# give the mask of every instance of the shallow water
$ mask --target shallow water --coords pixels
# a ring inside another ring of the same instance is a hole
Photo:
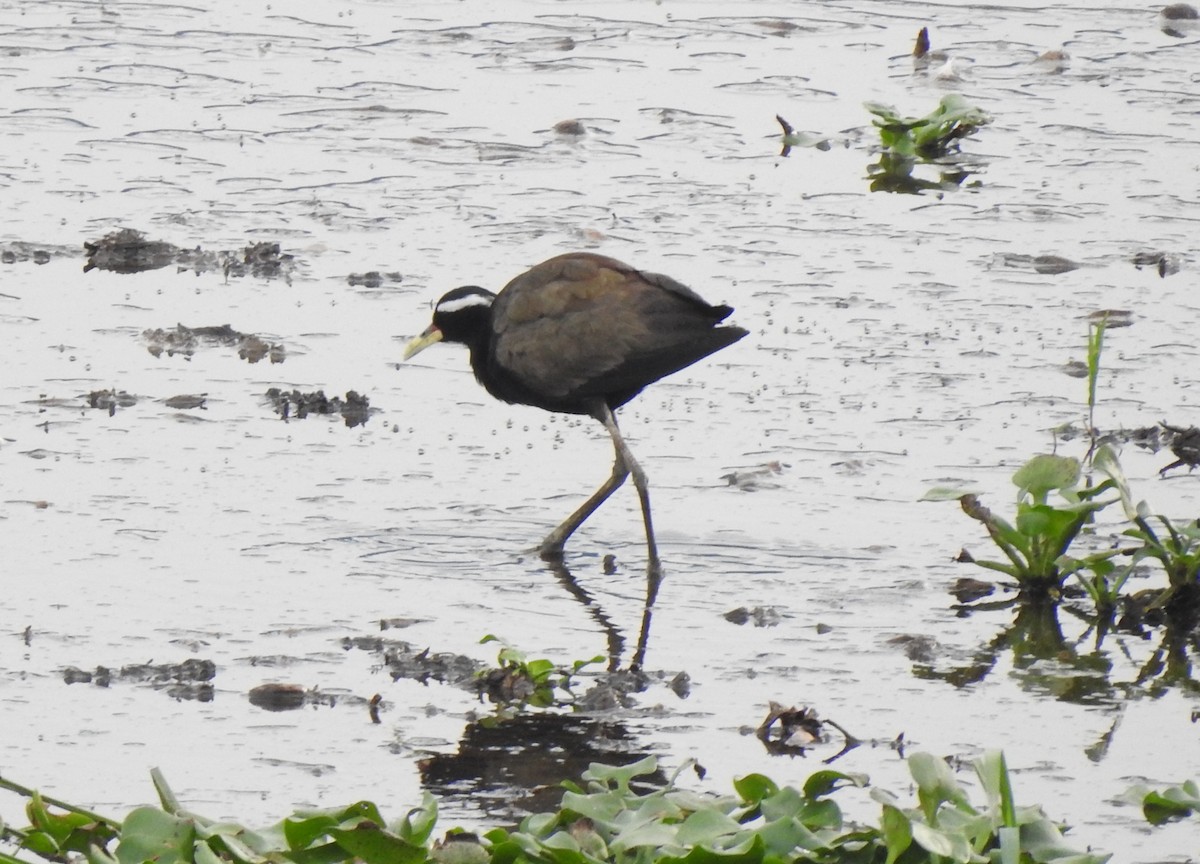
[[[1107,675],[1078,672],[1090,641],[1031,664],[999,649],[989,673],[967,684],[952,676],[1012,622],[1008,612],[956,617],[947,587],[968,569],[951,561],[962,545],[982,552],[983,534],[951,504],[917,503],[929,486],[969,480],[1003,510],[1015,466],[1053,445],[1052,427],[1083,419],[1085,387],[1063,367],[1082,358],[1089,311],[1131,309],[1135,326],[1109,332],[1097,424],[1106,428],[1195,422],[1195,165],[1200,154],[1193,40],[1160,33],[1151,10],[1064,5],[761,4],[524,2],[503,4],[332,3],[299,17],[246,4],[15,3],[0,16],[0,76],[5,92],[1,265],[0,520],[6,535],[6,646],[0,650],[0,767],[6,775],[111,813],[152,798],[147,769],[157,764],[197,811],[272,821],[300,805],[374,798],[393,814],[418,801],[422,784],[452,794],[443,821],[471,823],[512,815],[507,787],[551,782],[530,759],[471,757],[491,708],[457,686],[391,678],[381,654],[342,641],[376,636],[493,662],[486,632],[563,663],[608,652],[615,632],[627,663],[642,618],[644,552],[635,495],[623,489],[573,539],[566,564],[595,605],[583,606],[529,550],[608,473],[612,451],[599,424],[496,403],[473,382],[464,353],[441,347],[397,368],[403,342],[427,324],[431,301],[454,284],[501,285],[523,268],[558,252],[587,247],[678,278],[712,301],[730,302],[749,339],[653,387],[622,411],[622,426],[650,477],[665,574],[646,653],[652,687],[597,728],[562,723],[565,746],[700,760],[712,790],[753,769],[798,782],[837,746],[800,761],[769,756],[752,733],[772,701],[809,706],[878,746],[857,748],[834,764],[902,793],[908,782],[892,741],[960,758],[1003,746],[1022,801],[1035,802],[1123,860],[1166,860],[1196,853],[1187,825],[1152,832],[1111,800],[1135,780],[1168,785],[1200,774],[1191,694],[1132,685],[1153,644],[1111,637],[1093,660]],[[965,149],[974,172],[957,191],[918,196],[869,193],[869,99],[922,115],[953,89],[995,118]],[[235,250],[265,240],[295,258],[288,278],[224,277],[221,272],[83,272],[83,245],[123,226],[186,250]],[[136,682],[64,685],[62,671],[192,659],[216,663],[210,702]],[[192,356],[149,353],[144,330],[228,324],[284,348],[283,363],[248,363],[229,345],[201,344]],[[281,421],[264,394],[270,388],[366,393],[375,414],[353,429],[334,416]],[[1198,495],[1194,476],[1156,477],[1171,457],[1127,448],[1122,457],[1137,493],[1162,512],[1187,517]],[[251,688],[274,680],[317,689],[337,705],[270,714],[247,701]],[[960,60],[960,82],[915,72],[907,50],[921,25]],[[777,114],[836,143],[779,156]],[[775,627],[735,626],[721,616],[739,606],[777,609]],[[746,492],[721,477],[778,461],[783,471]],[[1181,271],[1165,277],[1131,262],[1143,251],[1175,255]],[[84,395],[109,388],[138,398],[113,412],[89,407]],[[556,734],[537,721],[513,736],[530,747]],[[1053,254],[1082,266],[1040,273],[1034,258]],[[1032,61],[1049,48],[1071,55],[1061,72]],[[163,399],[202,393],[204,408],[174,410]],[[666,686],[682,670],[692,679],[686,699]],[[556,134],[554,123],[580,119],[585,136]],[[1062,615],[1068,647],[1087,626]],[[932,640],[910,660],[902,636]],[[384,698],[379,725],[365,707],[374,693]]]

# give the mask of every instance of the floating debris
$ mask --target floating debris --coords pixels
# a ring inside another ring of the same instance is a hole
[[[63,681],[68,684],[84,683],[106,688],[117,682],[142,683],[164,691],[173,698],[184,700],[207,702],[212,700],[214,693],[212,682],[216,674],[216,665],[213,661],[191,658],[180,663],[159,664],[149,663],[129,665],[116,670],[103,666],[98,666],[91,672],[72,666],[62,670]]]
[[[970,603],[991,595],[995,590],[995,585],[989,582],[968,577],[963,577],[956,580],[950,591],[960,603]]]
[[[741,626],[752,622],[755,627],[770,627],[777,626],[783,617],[779,611],[773,607],[756,606],[752,608],[739,607],[724,614],[724,618],[731,623]]]
[[[179,323],[173,329],[159,328],[143,331],[142,337],[147,343],[147,350],[157,358],[165,352],[169,357],[179,354],[189,359],[202,344],[236,348],[240,358],[255,364],[267,356],[272,364],[281,363],[286,359],[286,351],[283,345],[266,341],[255,335],[238,332],[229,325],[207,326],[193,328]]]
[[[95,269],[127,274],[159,269],[174,263],[180,250],[172,244],[160,241],[151,241],[141,232],[134,229],[124,228],[106,235],[94,243],[84,241],[84,248],[88,257],[83,269],[85,273]]]
[[[278,388],[270,388],[265,395],[271,401],[277,414],[286,421],[292,418],[303,419],[312,413],[325,415],[340,414],[348,427],[352,428],[366,423],[370,415],[369,398],[352,390],[347,392],[344,399],[336,396],[328,398],[322,390],[307,393],[294,389],[289,393]]]
[[[0,263],[7,264],[30,262],[40,265],[46,264],[54,257],[68,257],[78,255],[78,247],[52,247],[39,244],[37,245],[21,241],[9,241],[0,244]]]
[[[1084,265],[1061,256],[1053,255],[1043,255],[1035,256],[1011,253],[998,253],[994,259],[999,266],[1012,269],[1023,270],[1045,275],[1056,275],[1070,272]]]
[[[1185,38],[1200,28],[1200,12],[1190,4],[1184,3],[1176,3],[1164,7],[1160,12],[1158,17],[1159,27],[1164,34],[1177,38]]]
[[[581,137],[587,134],[586,128],[582,121],[575,118],[556,122],[552,128],[556,134],[567,137]]]
[[[90,408],[107,410],[110,416],[115,415],[117,408],[126,408],[137,404],[138,398],[126,392],[108,389],[89,392],[85,397]]]
[[[362,274],[352,273],[347,277],[348,284],[353,287],[359,286],[371,289],[381,288],[386,282],[399,283],[404,279],[401,274],[397,272],[380,273],[379,271],[368,271]]]
[[[206,410],[206,398],[207,394],[191,395],[184,394],[171,397],[164,400],[164,403],[167,407],[178,410],[189,410],[198,408]]]
[[[1186,466],[1190,472],[1200,464],[1200,428],[1193,426],[1184,428],[1169,425],[1163,421],[1161,428],[1170,435],[1168,445],[1172,453],[1176,456],[1176,460],[1158,471],[1161,476],[1165,476],[1166,472],[1174,468]]]
[[[1177,254],[1155,251],[1144,251],[1136,253],[1131,261],[1138,270],[1148,267],[1156,269],[1161,278],[1178,273],[1181,268],[1180,258]]]
[[[780,488],[781,484],[770,480],[774,477],[780,476],[785,468],[790,468],[790,465],[776,460],[750,469],[738,470],[722,475],[720,479],[727,481],[728,485],[735,486],[743,491],[755,491],[766,488]]]
[[[1048,74],[1060,74],[1065,71],[1069,64],[1070,57],[1069,53],[1061,49],[1052,49],[1044,52],[1031,62],[1041,71]]]
[[[1087,319],[1092,324],[1102,324],[1107,330],[1132,326],[1133,322],[1132,315],[1133,313],[1129,310],[1106,309],[1094,311],[1088,314]]]
[[[783,131],[781,141],[782,147],[780,157],[788,157],[793,147],[804,147],[815,148],[822,151],[829,151],[832,145],[828,138],[815,133],[797,132],[786,119],[777,114],[776,119]]]
[[[307,700],[307,692],[302,686],[290,684],[264,684],[250,690],[248,696],[251,704],[268,711],[283,711],[299,709],[305,705]]]
[[[221,272],[226,278],[250,276],[269,280],[279,278],[289,281],[295,266],[294,256],[282,252],[279,243],[265,241],[253,243],[238,250],[210,252],[201,248],[185,249],[164,241],[149,240],[143,232],[129,228],[122,228],[107,235],[95,242],[84,242],[84,248],[88,257],[83,269],[88,272],[94,269],[124,274],[128,274],[160,269],[174,264],[179,272]]]

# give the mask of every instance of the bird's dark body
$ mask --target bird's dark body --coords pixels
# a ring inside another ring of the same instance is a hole
[[[549,259],[513,279],[497,294],[472,285],[448,291],[436,304],[432,324],[405,349],[406,359],[438,341],[467,344],[476,379],[497,399],[558,412],[589,415],[603,423],[614,443],[615,457],[611,478],[542,542],[541,554],[549,560],[561,560],[565,541],[632,473],[641,503],[649,556],[648,572],[656,579],[660,569],[652,526],[647,479],[621,435],[613,412],[638,394],[645,386],[745,337],[747,330],[720,323],[733,312],[729,306],[709,304],[683,284],[663,275],[639,271],[619,261],[593,253],[572,253]]]
[[[489,310],[478,309],[488,320],[473,323],[476,333],[466,340],[475,376],[490,394],[503,401],[534,406],[559,413],[593,414],[595,401],[601,398],[613,410],[631,400],[647,385],[735,342],[747,333],[740,328],[715,326],[733,311],[727,306],[709,304],[688,288],[667,276],[639,271],[614,259],[590,253],[574,253],[549,259],[511,280],[495,298]],[[455,341],[452,330],[445,328],[447,341]]]

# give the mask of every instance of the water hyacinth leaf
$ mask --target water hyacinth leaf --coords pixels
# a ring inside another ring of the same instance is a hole
[[[761,810],[763,817],[769,821],[774,821],[778,819],[798,817],[805,806],[805,800],[798,791],[791,787],[781,787],[777,793],[762,801]]]
[[[919,500],[936,502],[957,500],[961,499],[964,495],[973,494],[978,495],[979,491],[978,487],[966,486],[938,486],[928,489]]]
[[[524,819],[521,825],[522,832],[538,837],[545,837],[558,827],[559,820],[557,815],[553,813],[535,813]],[[567,809],[564,803],[563,810]]]
[[[188,864],[192,861],[196,836],[194,826],[190,819],[181,818],[154,807],[140,807],[131,811],[122,824],[121,839],[117,847],[116,856],[120,864],[140,864],[151,861],[161,864]]]
[[[1029,494],[1036,503],[1043,504],[1050,491],[1074,488],[1078,484],[1081,474],[1081,466],[1078,459],[1050,454],[1042,454],[1033,457],[1014,473],[1012,481],[1020,490],[1021,494]]]
[[[555,667],[553,661],[546,659],[538,659],[529,661],[526,665],[526,671],[529,676],[536,681],[540,681],[554,671]]]
[[[819,850],[828,846],[828,840],[806,827],[795,819],[780,819],[766,824],[755,833],[763,841],[765,852],[768,857],[775,856],[787,860],[792,860],[796,849]]]
[[[777,793],[779,788],[774,781],[762,774],[751,774],[733,781],[734,788],[744,803],[752,805],[758,804],[764,799]]]
[[[1195,781],[1186,781],[1183,785],[1171,787],[1161,792],[1144,789],[1140,802],[1145,818],[1153,824],[1158,825],[1185,818],[1195,812],[1200,812],[1200,790]]]
[[[574,838],[568,832],[558,832],[543,840],[539,851],[553,860],[554,864],[585,864],[586,860]]]
[[[1070,530],[1078,520],[1078,516],[1069,510],[1057,509],[1048,505],[1038,505],[1021,507],[1018,512],[1016,522],[1018,530],[1025,536],[1031,538],[1067,538]]]
[[[807,801],[797,819],[807,827],[814,830],[823,829],[840,830],[842,826],[842,815],[840,807],[832,800]]]
[[[268,852],[273,851],[263,838],[236,823],[212,823],[207,825],[199,824],[195,825],[198,840],[208,842],[197,842],[196,847],[198,857],[202,848],[209,849],[219,857],[249,864],[259,864],[267,860],[260,852]]]
[[[585,780],[614,785],[618,791],[628,793],[630,782],[636,777],[652,775],[657,769],[657,759],[652,756],[648,756],[635,762],[622,766],[608,766],[592,762],[582,776]]]
[[[944,803],[951,803],[955,805],[970,806],[967,797],[955,780],[949,767],[944,760],[938,758],[929,753],[919,752],[909,757],[909,770],[918,786],[918,798],[927,821],[933,824],[938,807]]]
[[[838,789],[848,786],[861,787],[865,786],[867,782],[866,776],[861,774],[849,774],[829,769],[814,772],[804,783],[803,792],[806,798],[814,799],[831,794]]]
[[[436,826],[438,815],[437,799],[429,792],[424,792],[421,806],[410,810],[402,819],[396,829],[396,833],[403,839],[416,844],[423,845],[427,843]]]
[[[413,844],[383,829],[375,822],[364,821],[352,829],[335,828],[330,830],[329,836],[348,853],[368,864],[418,864],[426,860],[426,851],[424,847]]]
[[[743,830],[742,825],[734,819],[718,810],[710,808],[691,813],[678,828],[675,842],[686,846],[702,844],[715,845],[720,840],[732,837]]]
[[[940,831],[922,822],[912,822],[911,827],[914,842],[933,855],[944,857],[960,864],[968,864],[973,860],[972,849],[965,836]]]
[[[560,806],[564,811],[588,818],[599,825],[610,826],[618,815],[626,810],[626,800],[617,793],[596,793],[589,795],[582,795],[571,792],[564,792]],[[540,818],[545,819],[552,825],[554,821],[553,814],[537,814]],[[531,826],[526,829],[536,834],[541,833]],[[529,822],[535,818],[530,817],[525,822]]]
[[[1140,509],[1146,506],[1144,502],[1134,505],[1128,481],[1120,464],[1115,451],[1109,444],[1104,444],[1097,451],[1093,458],[1093,466],[1112,481],[1118,493],[1127,519],[1133,521],[1138,518]]]
[[[1020,843],[1022,852],[1028,855],[1035,862],[1055,862],[1055,864],[1065,864],[1069,861],[1078,864],[1103,864],[1110,856],[1106,854],[1094,853],[1082,853],[1066,844],[1058,827],[1048,819],[1043,817],[1020,826]]]
[[[881,817],[881,825],[884,842],[887,852],[886,864],[894,864],[900,855],[908,849],[912,842],[912,825],[909,817],[896,807],[889,805],[884,805]]]
[[[609,846],[613,853],[619,855],[640,847],[662,847],[671,845],[675,842],[676,831],[675,827],[655,821],[641,820],[621,830],[611,839]]]
[[[997,834],[1000,850],[1000,864],[1019,864],[1021,855],[1020,829],[1012,826],[1006,826],[998,829]]]
[[[1007,827],[1014,827],[1018,824],[1010,776],[1003,752],[998,750],[990,750],[974,761],[974,766],[988,799],[990,806],[999,812],[1001,824]]]
[[[219,855],[206,843],[197,843],[195,847],[195,864],[228,864],[228,861]]]
[[[86,850],[86,859],[89,864],[118,864],[117,859],[105,849],[95,844],[90,844]],[[0,819],[0,829],[3,829],[3,823]]]
[[[326,835],[329,830],[338,826],[340,822],[331,815],[325,814],[318,814],[305,819],[289,818],[284,820],[282,824],[283,834],[289,849],[296,850],[308,848],[314,841]]]
[[[702,846],[693,848],[684,855],[675,856],[667,855],[654,859],[656,864],[762,864],[765,858],[763,841],[759,836],[754,836],[740,848],[723,851],[716,851]]]

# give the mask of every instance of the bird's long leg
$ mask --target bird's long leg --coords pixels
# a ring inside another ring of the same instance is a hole
[[[618,447],[611,475],[606,482],[573,513],[547,536],[540,547],[540,555],[546,561],[562,561],[563,549],[565,543],[584,521],[618,488],[623,484],[630,473],[622,456]]]
[[[593,415],[603,423],[613,441],[615,453],[614,465],[609,479],[582,505],[544,540],[540,548],[541,557],[546,560],[556,561],[562,558],[564,544],[579,526],[632,474],[639,495],[646,535],[649,560],[648,573],[656,579],[662,574],[652,523],[647,477],[621,435],[615,416],[606,403],[601,402],[595,407]]]
[[[657,582],[661,575],[661,566],[657,551],[656,540],[653,529],[647,476],[636,460],[620,432],[615,416],[606,404],[603,404],[600,418],[613,440],[617,460],[625,465],[628,471],[633,477],[640,501],[646,535],[648,555],[648,573],[652,580],[652,594],[657,594]]]

